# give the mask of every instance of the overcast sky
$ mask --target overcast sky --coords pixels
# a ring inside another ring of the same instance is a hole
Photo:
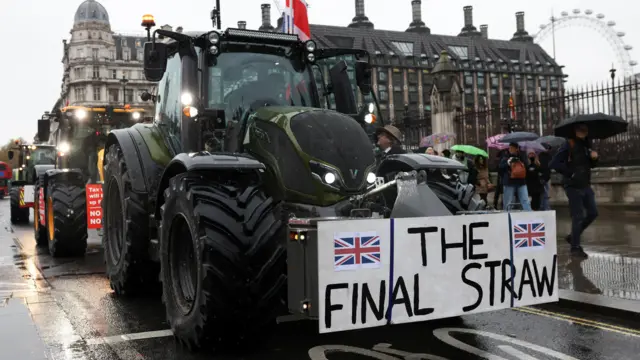
[[[51,109],[60,94],[62,71],[62,40],[69,38],[75,12],[82,0],[26,0],[14,1],[0,0],[0,30],[3,35],[3,55],[0,59],[3,76],[3,85],[0,91],[3,106],[0,135],[0,142],[4,143],[12,137],[21,136],[31,140],[36,131],[38,118],[47,110]],[[638,5],[622,0],[609,0],[605,3],[593,0],[565,0],[561,2],[550,0],[523,1],[503,0],[422,0],[423,19],[433,33],[456,35],[463,25],[463,6],[473,5],[474,25],[488,24],[490,38],[509,39],[515,31],[515,12],[524,10],[526,27],[530,34],[536,35],[540,24],[547,23],[553,11],[558,17],[563,10],[589,9],[606,15],[606,20],[616,20],[615,30],[625,32],[624,43],[640,48],[640,31],[636,31]],[[209,14],[215,0],[159,0],[151,1],[99,0],[109,12],[112,30],[117,32],[142,34],[141,16],[146,13],[154,14],[158,25],[182,26],[187,30],[204,30],[212,28]],[[569,74],[569,85],[607,81],[612,62],[618,68],[615,52],[603,35],[589,27],[572,26],[556,31],[556,59],[561,64],[566,65],[565,73]],[[411,0],[384,1],[380,0],[365,0],[366,14],[378,29],[405,30],[411,21]],[[312,24],[348,25],[354,15],[354,0],[309,0],[311,5],[309,16]],[[261,22],[260,4],[270,2],[263,0],[221,0],[223,28],[235,26],[238,20],[246,20],[249,28],[258,28]],[[549,36],[541,44],[551,55],[553,42]],[[271,1],[274,26],[278,17],[275,2]],[[631,58],[636,60],[636,50],[631,50]],[[388,7],[388,3],[395,3],[396,7]]]

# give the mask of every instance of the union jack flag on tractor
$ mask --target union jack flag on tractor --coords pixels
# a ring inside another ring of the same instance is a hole
[[[381,266],[381,241],[379,236],[374,232],[367,232],[357,233],[352,232],[350,233],[338,233],[334,235],[334,270],[350,270],[360,268],[376,268]]]
[[[541,221],[533,221],[531,222],[517,223],[513,225],[513,245],[515,249],[544,247],[546,240],[546,232],[545,223]]]

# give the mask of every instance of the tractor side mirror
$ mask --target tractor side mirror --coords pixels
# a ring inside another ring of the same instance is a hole
[[[38,130],[37,135],[40,142],[46,142],[49,140],[50,134],[50,129],[51,123],[50,119],[46,118],[47,119],[39,119],[38,122]]]
[[[14,156],[14,152],[11,150],[9,151],[8,152],[8,159],[11,160],[12,160]]]
[[[357,61],[355,65],[355,71],[357,84],[360,89],[363,95],[369,95],[372,90],[372,69],[371,65],[367,62],[363,61]]]
[[[351,84],[347,71],[348,67],[345,61],[341,60],[330,69],[331,91],[333,92],[337,111],[346,114],[357,114],[357,106],[355,98],[354,90]]]
[[[155,43],[147,42],[144,47],[144,73],[147,80],[156,82],[161,80],[166,70],[168,57],[168,51],[167,44],[156,42]]]

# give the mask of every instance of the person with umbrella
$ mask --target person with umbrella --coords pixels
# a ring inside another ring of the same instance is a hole
[[[383,155],[387,155],[406,154],[406,151],[402,148],[401,144],[402,134],[398,128],[392,125],[387,125],[383,127],[376,129],[377,145],[383,153]]]
[[[571,255],[583,258],[588,258],[581,245],[581,235],[584,231],[598,216],[598,212],[594,193],[591,187],[591,169],[597,165],[598,157],[597,152],[591,150],[591,144],[588,138],[590,128],[585,124],[575,124],[573,136],[561,147],[550,163],[551,168],[563,175],[563,186],[569,202],[569,208],[572,220],[571,233],[564,238],[571,244]]]
[[[524,211],[532,211],[526,184],[526,165],[527,161],[520,151],[518,143],[510,143],[507,154],[501,159],[499,167],[503,173],[502,181],[503,185],[503,209],[509,209],[509,204],[512,204],[516,194]]]
[[[527,167],[526,181],[528,194],[531,196],[531,206],[532,210],[537,211],[541,209],[541,201],[544,190],[544,185],[541,174],[542,170],[542,166],[537,154],[534,150],[528,150],[528,157],[529,161]]]

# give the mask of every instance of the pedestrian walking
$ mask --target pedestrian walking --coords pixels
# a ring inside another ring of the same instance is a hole
[[[500,199],[503,193],[503,189],[504,187],[502,179],[504,175],[505,170],[504,170],[498,166],[497,175],[496,185],[494,194],[493,205],[494,209],[499,209]],[[497,156],[498,164],[499,165],[503,157],[507,155],[508,151],[506,149],[498,152]]]
[[[526,183],[526,160],[520,151],[518,143],[510,143],[507,154],[501,159],[499,167],[503,170],[503,205],[504,209],[510,209],[509,205],[513,203],[516,194],[524,211],[532,211],[530,204]]]
[[[551,173],[550,169],[549,164],[551,160],[551,154],[547,151],[539,153],[538,157],[540,164],[540,177],[543,184],[543,191],[542,195],[541,200],[540,210],[547,211],[551,209],[549,204],[550,182]]]
[[[581,236],[584,231],[598,216],[598,212],[594,193],[591,187],[591,169],[597,165],[598,157],[597,152],[593,151],[588,137],[589,133],[589,127],[583,124],[576,124],[574,128],[574,133],[553,158],[550,164],[550,168],[555,170],[563,176],[563,186],[569,202],[569,207],[572,220],[571,233],[564,238],[571,244],[571,255],[582,258],[588,258],[581,245]]]
[[[486,160],[483,156],[478,155],[475,159],[475,167],[477,170],[476,191],[479,195],[481,199],[485,201],[485,204],[488,204],[488,194],[492,185],[490,179],[489,173],[488,164]]]
[[[528,155],[528,161],[526,178],[527,190],[531,198],[531,206],[532,210],[536,211],[540,210],[541,206],[541,201],[544,189],[544,185],[541,178],[541,164],[535,151],[530,151]]]

